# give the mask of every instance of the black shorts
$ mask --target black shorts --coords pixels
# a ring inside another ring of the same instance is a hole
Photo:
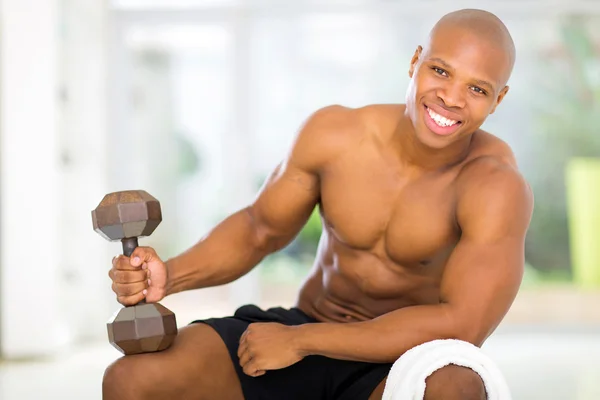
[[[367,400],[376,387],[387,375],[392,365],[339,360],[315,355],[306,357],[299,362],[283,369],[270,371],[259,377],[251,377],[245,374],[240,366],[237,354],[240,337],[251,322],[275,322],[287,325],[297,325],[319,322],[297,308],[286,309],[277,307],[263,310],[253,305],[246,305],[241,307],[230,317],[194,321],[191,323],[206,323],[216,330],[226,345],[240,381],[245,400]]]

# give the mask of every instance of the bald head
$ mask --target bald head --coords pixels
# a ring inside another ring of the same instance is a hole
[[[452,30],[460,30],[473,35],[479,39],[485,41],[490,46],[490,50],[498,50],[506,55],[508,68],[506,80],[508,80],[514,66],[516,56],[514,42],[505,24],[495,15],[486,11],[475,9],[464,9],[447,14],[441,18],[431,30],[429,40],[430,44],[437,37],[442,36]]]
[[[410,83],[407,88],[406,101],[406,108],[418,136],[430,145],[435,146],[441,143],[433,140],[430,131],[449,128],[435,122],[432,113],[461,122],[456,134],[448,134],[447,138],[469,136],[478,130],[490,114],[493,114],[510,89],[508,83],[515,61],[515,46],[506,26],[493,14],[482,10],[466,9],[450,13],[441,18],[432,29],[427,42],[424,46],[418,46],[411,60],[409,71]]]

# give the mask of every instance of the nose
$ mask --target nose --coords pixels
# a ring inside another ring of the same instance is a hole
[[[464,108],[466,104],[464,89],[462,85],[450,83],[447,84],[438,88],[436,95],[449,108]]]

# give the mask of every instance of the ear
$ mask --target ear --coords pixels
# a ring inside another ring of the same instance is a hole
[[[411,60],[409,71],[409,77],[412,78],[414,74],[415,69],[418,62],[423,49],[422,46],[419,45],[416,50]]]
[[[501,91],[498,96],[496,102],[491,111],[490,114],[493,114],[498,106],[502,101],[508,92],[509,90],[509,86],[505,86]]]

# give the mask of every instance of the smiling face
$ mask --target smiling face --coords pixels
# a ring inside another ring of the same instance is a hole
[[[471,135],[483,124],[488,116],[493,113],[508,91],[506,84],[511,72],[514,59],[503,38],[499,39],[485,24],[486,33],[467,27],[463,24],[441,23],[432,31],[429,42],[423,49],[420,45],[412,59],[409,72],[411,80],[407,93],[407,112],[413,124],[417,137],[421,143],[433,148],[442,148]]]

